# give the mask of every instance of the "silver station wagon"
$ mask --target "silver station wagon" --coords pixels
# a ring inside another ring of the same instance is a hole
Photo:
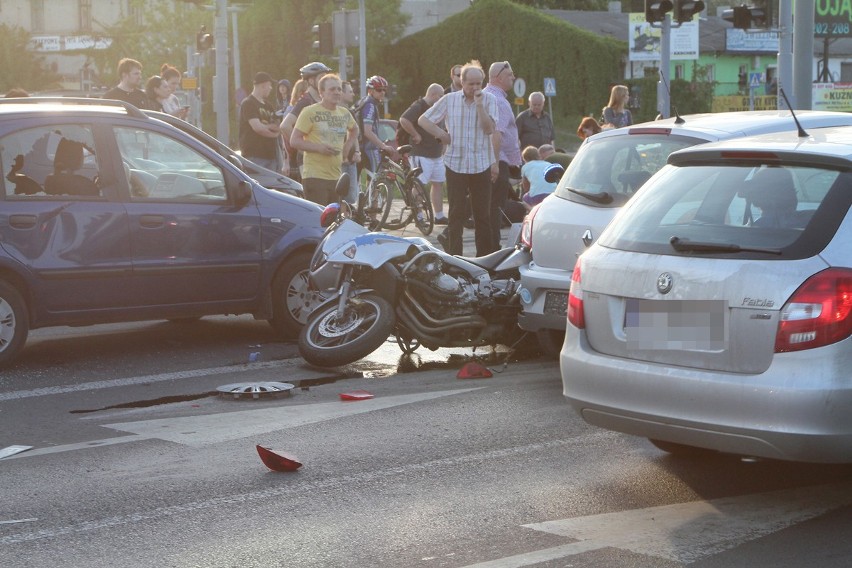
[[[571,274],[577,257],[593,243],[620,209],[651,176],[664,166],[669,155],[678,150],[704,143],[784,131],[795,132],[796,125],[789,111],[755,111],[689,115],[680,120],[673,118],[603,132],[588,139],[571,163],[556,190],[528,215],[522,232],[532,255],[532,263],[521,268],[522,312],[519,322],[522,328],[536,332],[543,348],[556,356],[561,348],[565,327],[565,310]],[[799,111],[798,119],[808,131],[821,127],[852,125],[852,113]]]
[[[852,127],[840,127],[802,132],[786,132],[708,144],[678,151],[623,209],[574,268],[568,303],[568,324],[560,362],[565,397],[589,424],[649,438],[659,448],[672,453],[690,453],[698,448],[745,456],[825,463],[852,462],[852,213]]]

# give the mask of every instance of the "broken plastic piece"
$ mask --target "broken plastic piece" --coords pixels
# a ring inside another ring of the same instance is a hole
[[[253,352],[249,354],[248,361],[251,362],[256,362],[260,360],[260,352]]]
[[[256,444],[257,451],[263,463],[270,469],[274,471],[285,472],[290,472],[295,471],[304,465],[293,456],[279,451],[274,451]]]
[[[367,391],[363,390],[354,390],[343,393],[339,393],[340,399],[344,401],[351,401],[366,400],[374,398],[373,394]]]
[[[477,362],[471,361],[462,366],[462,368],[458,371],[457,376],[458,379],[490,378],[494,375],[488,368]]]
[[[0,459],[4,458],[9,457],[16,454],[33,448],[33,446],[13,445],[0,449]]]

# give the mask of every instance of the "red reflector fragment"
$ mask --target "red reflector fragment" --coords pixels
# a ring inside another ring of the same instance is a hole
[[[257,451],[263,463],[270,469],[274,471],[285,472],[290,472],[295,471],[304,465],[294,457],[279,451],[274,451],[256,444]]]
[[[340,399],[344,401],[353,401],[366,400],[374,398],[373,394],[367,391],[363,390],[354,390],[343,393],[339,393]]]
[[[467,363],[458,371],[457,376],[458,379],[465,379],[488,378],[493,377],[493,373],[486,367],[479,363],[471,361]]]

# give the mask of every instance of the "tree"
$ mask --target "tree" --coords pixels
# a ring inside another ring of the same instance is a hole
[[[544,9],[579,10],[583,11],[603,11],[607,10],[608,4],[608,0],[511,0],[517,3],[535,8]]]
[[[0,23],[0,68],[3,72],[0,76],[0,94],[4,93],[11,88],[19,87],[29,91],[35,91],[47,88],[59,78],[45,66],[44,58],[27,49],[30,36],[25,30],[19,27],[11,27]]]

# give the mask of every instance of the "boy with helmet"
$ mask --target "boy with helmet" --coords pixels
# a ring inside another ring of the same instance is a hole
[[[388,87],[388,82],[383,77],[376,75],[369,78],[366,83],[367,95],[361,108],[361,121],[363,125],[361,135],[362,141],[361,148],[369,160],[369,168],[372,172],[376,172],[381,159],[380,150],[393,153],[396,149],[381,140],[378,135],[379,121],[380,117],[379,104],[384,101],[385,93]]]
[[[312,62],[299,69],[301,77],[308,85],[308,90],[302,97],[284,117],[280,124],[280,128],[284,136],[287,140],[291,139],[294,126],[299,115],[303,109],[309,106],[320,102],[320,96],[318,86],[319,81],[323,75],[329,73],[333,70],[321,62]],[[302,154],[300,151],[296,159],[301,168],[302,161]]]

